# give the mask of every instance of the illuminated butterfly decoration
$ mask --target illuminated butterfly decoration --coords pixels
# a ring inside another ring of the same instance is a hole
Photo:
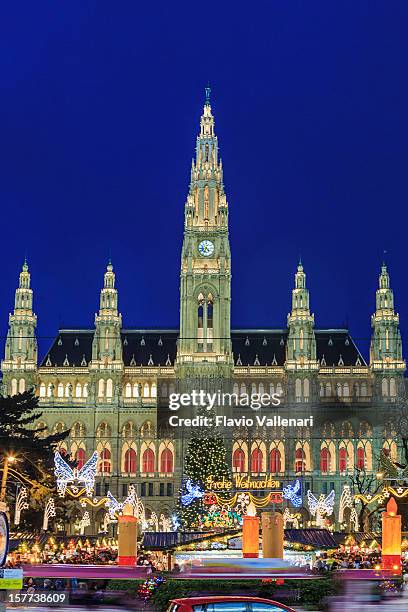
[[[88,495],[92,493],[94,487],[98,458],[98,453],[96,450],[89,460],[85,463],[81,469],[71,468],[57,450],[54,456],[54,463],[55,467],[54,472],[56,477],[57,489],[60,496],[64,497],[68,485],[71,485],[73,489],[76,484],[84,486]]]
[[[195,499],[199,499],[204,496],[204,492],[199,485],[194,485],[192,481],[188,479],[185,485],[187,493],[181,496],[181,501],[182,505],[187,506],[191,504]]]
[[[283,497],[291,502],[293,506],[298,508],[302,505],[301,486],[300,480],[296,480],[294,483],[290,484],[283,488]]]
[[[109,516],[114,519],[116,514],[122,514],[123,510],[126,505],[131,505],[134,509],[137,505],[137,501],[136,496],[135,489],[132,484],[129,488],[129,492],[127,498],[123,502],[119,502],[113,495],[109,490],[107,496],[108,500],[105,504],[108,510]]]
[[[335,491],[333,490],[326,496],[322,494],[317,498],[308,490],[307,495],[309,508],[312,516],[320,516],[320,517],[324,515],[329,516],[333,513],[334,502],[335,496]]]

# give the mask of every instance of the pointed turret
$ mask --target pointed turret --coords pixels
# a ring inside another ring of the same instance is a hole
[[[32,309],[33,303],[33,292],[30,286],[30,275],[27,262],[25,259],[19,277],[19,285],[15,293],[15,303],[13,313],[9,315],[9,326],[5,350],[5,359],[2,364],[6,391],[13,394],[26,389],[34,383],[34,373],[37,367],[37,341],[35,335],[35,331],[37,323],[37,318]],[[11,370],[15,373],[9,380],[8,371]],[[19,376],[24,372],[24,380]],[[19,380],[13,377],[18,374]]]
[[[316,362],[316,344],[314,332],[314,315],[310,313],[309,300],[309,292],[306,286],[306,276],[301,261],[299,261],[295,278],[295,287],[292,292],[292,309],[287,318],[288,331],[287,352],[287,362],[302,362],[300,363]]]
[[[122,346],[121,337],[122,317],[118,310],[118,293],[115,287],[115,276],[111,262],[109,259],[104,278],[104,285],[100,294],[100,306],[99,313],[95,315],[95,324],[96,330],[94,336],[92,362],[96,361],[103,362],[105,365],[122,361]]]
[[[402,347],[401,336],[399,328],[399,316],[394,309],[394,296],[390,284],[390,279],[386,264],[383,262],[379,279],[379,286],[376,292],[376,310],[371,319],[372,327],[372,334],[370,352],[370,358],[371,366],[376,370],[397,370],[404,371],[405,367],[405,363],[402,356]]]

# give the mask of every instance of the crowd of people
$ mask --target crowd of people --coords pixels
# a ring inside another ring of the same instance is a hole
[[[344,550],[332,552],[322,553],[318,556],[313,564],[312,571],[315,573],[324,573],[337,570],[352,569],[380,569],[381,565],[381,553],[377,551],[369,552],[353,552]],[[408,561],[402,559],[403,573],[408,572]]]

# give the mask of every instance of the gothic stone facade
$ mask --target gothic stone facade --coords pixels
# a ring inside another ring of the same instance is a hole
[[[404,381],[405,363],[403,359],[398,315],[394,309],[394,298],[386,265],[381,268],[372,323],[372,337],[369,364],[365,360],[346,329],[317,329],[310,308],[306,277],[301,262],[296,270],[291,309],[285,329],[230,329],[231,263],[228,227],[228,206],[208,90],[196,144],[186,205],[180,279],[180,329],[132,330],[123,327],[112,264],[108,262],[94,329],[61,329],[48,352],[39,363],[35,333],[37,324],[27,262],[23,266],[9,325],[2,370],[3,394],[16,394],[34,385],[43,411],[42,423],[52,432],[70,428],[70,438],[61,446],[82,465],[96,448],[100,455],[96,496],[105,495],[109,488],[116,496],[125,496],[129,483],[135,483],[148,512],[170,515],[182,475],[187,441],[158,429],[157,416],[159,405],[165,405],[170,393],[188,388],[227,389],[239,393],[281,393],[280,416],[314,416],[314,426],[290,430],[282,428],[235,428],[226,439],[232,470],[249,473],[253,478],[272,473],[284,483],[301,476],[304,488],[318,494],[334,489],[338,503],[343,485],[356,465],[376,473],[378,452],[384,445],[396,459],[398,452],[393,418]],[[103,510],[94,515],[89,532],[96,532],[105,515]]]

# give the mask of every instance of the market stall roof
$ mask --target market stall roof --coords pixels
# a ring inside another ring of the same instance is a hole
[[[202,541],[220,534],[213,532],[144,532],[143,536],[142,545],[145,549],[152,550],[162,550],[171,549],[197,541]]]
[[[381,542],[381,534],[374,532],[354,532],[350,533],[340,532],[333,532],[332,534],[337,544],[337,546],[342,545],[347,545],[347,542],[351,537],[355,542],[358,545],[364,542],[366,543],[370,543],[374,541]]]
[[[323,548],[337,548],[337,544],[331,532],[325,529],[310,528],[312,529],[284,529],[284,540],[290,544],[299,544],[313,547],[318,549]]]

